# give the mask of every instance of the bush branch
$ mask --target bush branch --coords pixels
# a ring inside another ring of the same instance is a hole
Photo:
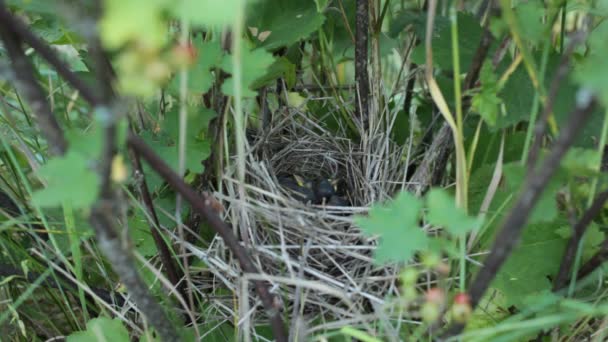
[[[541,167],[528,175],[517,201],[505,219],[492,247],[490,253],[486,258],[483,266],[475,278],[469,290],[469,294],[473,309],[478,304],[503,264],[517,243],[530,214],[553,175],[557,172],[561,160],[574,141],[576,137],[590,117],[596,105],[596,100],[588,90],[584,89],[577,93],[577,106],[571,113],[561,132],[549,154],[543,162]],[[464,326],[457,324],[448,329],[447,336],[455,335],[461,332]]]
[[[128,138],[128,145],[139,155],[177,192],[204,218],[212,229],[220,235],[226,245],[234,254],[244,272],[255,274],[259,274],[258,270],[251,260],[244,247],[240,244],[230,228],[219,216],[213,207],[214,199],[204,195],[200,196],[193,190],[142,140],[131,133]],[[265,282],[255,281],[255,288],[270,319],[271,326],[275,339],[280,342],[287,341],[287,337],[280,313],[275,304],[276,302],[273,295],[269,292],[269,287]]]
[[[11,28],[3,23],[0,26],[0,36],[12,64],[13,75],[17,84],[17,88],[21,91],[34,113],[38,127],[47,141],[50,152],[55,155],[63,155],[67,150],[68,145],[60,126],[53,114],[50,106],[46,100],[46,97],[34,74],[35,67],[25,55],[19,38],[11,29]],[[5,9],[0,1],[0,13]]]
[[[594,200],[592,204],[573,228],[573,234],[569,241],[565,251],[563,255],[558,274],[555,279],[554,284],[553,291],[558,291],[567,285],[568,281],[568,277],[571,272],[571,268],[574,262],[576,252],[580,242],[587,228],[594,218],[598,216],[608,199],[608,191],[603,191]]]

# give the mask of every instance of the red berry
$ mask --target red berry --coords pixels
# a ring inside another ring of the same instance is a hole
[[[453,320],[459,323],[465,323],[472,314],[472,307],[470,303],[470,297],[465,293],[460,293],[455,296],[453,305],[451,309],[451,312]]]
[[[445,295],[442,289],[435,287],[430,289],[426,291],[425,297],[426,301],[431,303],[438,304],[438,305],[443,303],[445,299]]]
[[[458,293],[454,298],[454,303],[457,304],[465,304],[470,305],[470,298],[468,294],[466,293]]]
[[[192,44],[180,44],[173,47],[172,54],[173,61],[175,65],[182,67],[191,65],[195,63],[197,56],[197,52]]]

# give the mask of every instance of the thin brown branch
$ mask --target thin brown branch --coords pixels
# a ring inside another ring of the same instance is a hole
[[[0,33],[13,63],[13,68],[21,84],[21,89],[28,99],[37,115],[39,127],[47,139],[51,150],[56,154],[64,154],[67,149],[67,142],[48,105],[44,101],[44,94],[33,75],[34,67],[23,54],[18,38],[22,38],[37,51],[69,82],[82,93],[86,100],[106,111],[109,119],[104,128],[106,140],[100,164],[102,184],[100,198],[93,208],[89,219],[96,232],[98,244],[129,291],[134,301],[145,314],[163,339],[169,341],[179,340],[176,331],[161,307],[151,295],[145,283],[137,272],[137,268],[128,243],[124,243],[113,226],[115,207],[111,178],[111,165],[116,148],[115,135],[115,121],[110,114],[110,104],[111,88],[107,76],[100,77],[102,98],[95,96],[84,83],[72,73],[69,69],[55,54],[48,45],[34,35],[21,21],[14,18],[0,0],[0,19],[4,23],[0,27]],[[102,67],[98,66],[98,75],[108,71],[104,63]],[[101,50],[97,45],[95,51],[101,55]]]
[[[574,227],[573,230],[573,234],[569,241],[562,258],[559,271],[554,281],[553,292],[563,288],[568,282],[568,277],[571,272],[571,268],[574,262],[575,256],[580,242],[587,228],[594,218],[598,216],[608,199],[608,191],[604,191],[599,194]]]
[[[128,138],[128,145],[134,150],[176,191],[183,196],[184,199],[189,202],[193,209],[202,215],[212,229],[220,235],[226,245],[232,252],[235,256],[244,272],[255,274],[259,273],[245,249],[238,241],[231,229],[219,216],[213,206],[216,200],[204,194],[200,196],[173,171],[145,142],[131,133]],[[274,336],[277,341],[287,341],[287,337],[280,313],[276,306],[274,296],[269,292],[269,287],[265,282],[255,281],[255,288],[269,317]]]
[[[115,211],[113,201],[109,201],[101,199],[93,206],[89,220],[95,230],[99,248],[101,249],[121,281],[126,287],[136,305],[154,327],[163,341],[179,341],[178,335],[173,324],[169,319],[162,307],[151,294],[141,276],[137,271],[137,267],[129,244],[124,242],[114,225]]]
[[[100,102],[96,106],[98,111],[103,111],[104,120],[100,120],[104,134],[104,142],[98,167],[98,173],[101,179],[97,202],[93,205],[89,221],[95,230],[99,247],[107,258],[120,279],[126,286],[134,301],[157,331],[163,341],[179,341],[179,336],[173,324],[158,301],[153,297],[142,277],[137,271],[137,265],[128,239],[118,232],[115,225],[117,213],[119,212],[120,200],[113,185],[112,176],[112,169],[113,161],[117,151],[117,122],[120,116],[117,112],[119,107],[114,102],[115,95],[111,85],[113,74],[105,53],[97,37],[91,37],[90,48],[94,62]]]
[[[586,277],[592,273],[599,268],[602,264],[608,260],[608,239],[605,239],[602,243],[598,252],[587,261],[580,269],[577,275],[577,279],[582,279]]]
[[[5,5],[3,0],[0,0],[0,21],[4,28],[9,28],[24,42],[29,45],[57,71],[74,89],[78,90],[81,95],[86,101],[95,105],[99,102],[96,94],[91,87],[85,84],[83,80],[70,70],[68,66],[63,62],[47,43],[38,37],[19,19],[12,15]]]
[[[146,180],[139,156],[131,149],[130,152],[135,175],[134,177],[138,191],[149,215],[151,219],[152,223],[150,230],[159,254],[160,260],[166,271],[168,278],[173,285],[177,286],[181,294],[185,297],[183,291],[183,286],[179,286],[180,276],[179,271],[172,259],[170,250],[166,243],[163,239],[160,230],[160,224]]]
[[[583,41],[585,35],[582,33],[577,33],[569,43],[565,52],[562,56],[550,86],[549,93],[541,116],[536,123],[534,130],[533,144],[530,149],[527,162],[529,171],[531,171],[536,165],[539,153],[541,148],[543,137],[546,130],[549,117],[553,111],[553,107],[563,80],[564,80],[568,73],[570,66],[570,58],[576,46]]]
[[[68,145],[60,126],[53,114],[50,106],[46,100],[45,95],[34,74],[35,67],[25,55],[19,38],[9,26],[3,23],[0,27],[0,36],[11,62],[14,77],[18,88],[28,102],[35,115],[38,127],[47,141],[50,152],[55,155],[63,155],[67,150]],[[0,13],[6,10],[1,1],[0,3]]]

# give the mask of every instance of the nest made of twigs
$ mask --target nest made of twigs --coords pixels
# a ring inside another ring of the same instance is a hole
[[[214,194],[225,206],[225,219],[233,224],[234,231],[243,241],[258,268],[273,285],[272,290],[280,299],[284,315],[293,321],[306,322],[310,332],[328,328],[338,328],[343,325],[364,324],[370,315],[382,307],[387,296],[397,295],[395,266],[377,267],[372,258],[377,241],[362,234],[353,222],[354,214],[365,214],[372,203],[386,200],[403,187],[405,164],[402,148],[391,142],[388,136],[382,133],[390,130],[372,129],[357,143],[347,139],[343,129],[331,132],[305,113],[292,109],[283,116],[275,118],[266,131],[250,134],[246,170],[245,198],[240,198],[236,172],[223,176],[223,191]],[[255,299],[250,280],[242,277],[239,265],[227,252],[220,239],[216,238],[207,249],[190,250],[205,261],[209,269],[207,276],[198,275],[194,280],[195,284],[210,291],[211,305],[219,315],[231,320],[236,316],[251,326],[264,321],[263,307]],[[294,198],[278,182],[278,175],[297,174],[310,178],[319,177],[342,178],[346,184],[348,201],[352,206],[340,207],[305,204]],[[239,312],[235,312],[234,296],[226,295],[226,287],[239,297]],[[386,118],[380,124],[389,125],[392,121]]]

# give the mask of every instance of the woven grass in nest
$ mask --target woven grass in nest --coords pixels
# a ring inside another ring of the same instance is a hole
[[[226,220],[232,222],[236,233],[243,239],[258,268],[273,285],[272,291],[281,297],[284,316],[293,319],[297,317],[308,322],[309,332],[351,324],[365,323],[382,305],[387,296],[396,295],[395,279],[396,267],[379,267],[373,264],[372,253],[377,241],[364,236],[353,223],[353,215],[366,212],[371,203],[388,199],[402,187],[405,167],[401,149],[392,143],[388,137],[373,130],[358,145],[345,138],[344,132],[330,132],[303,113],[293,110],[288,116],[276,119],[266,133],[252,134],[247,156],[245,200],[239,199],[239,185],[236,174],[224,176],[225,194],[215,194],[226,205]],[[256,297],[249,281],[247,293],[243,289],[243,279],[237,262],[227,256],[220,239],[216,239],[209,249],[197,253],[206,260],[214,277],[200,280],[206,288],[215,288],[219,281],[240,296],[239,302],[241,311],[238,316],[253,325],[264,321],[263,309],[260,304],[249,300]],[[297,174],[310,179],[319,177],[343,179],[347,185],[348,208],[305,204],[294,198],[279,184],[278,175]],[[234,298],[227,296],[223,300],[218,296],[214,302],[215,307],[226,316],[233,316]]]

